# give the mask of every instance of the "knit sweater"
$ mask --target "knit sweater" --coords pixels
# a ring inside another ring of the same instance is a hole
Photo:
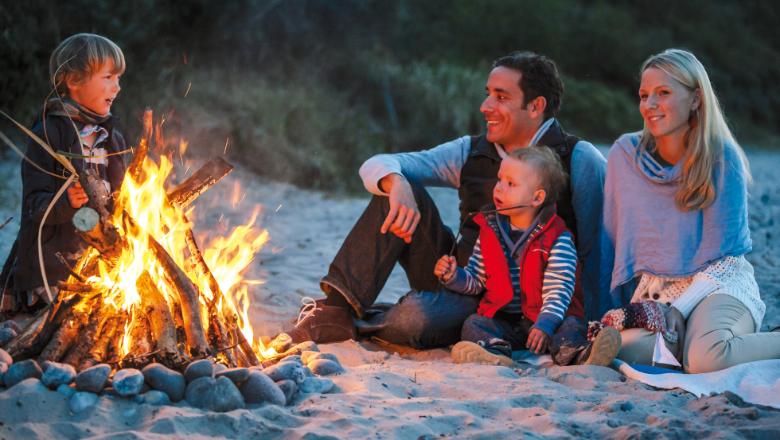
[[[686,319],[699,303],[705,298],[714,294],[727,294],[739,300],[750,312],[754,320],[755,330],[759,331],[765,313],[766,307],[760,297],[752,266],[743,255],[738,257],[726,257],[713,263],[694,275],[685,277],[663,277],[643,272],[631,302],[637,302],[651,299],[677,308]]]

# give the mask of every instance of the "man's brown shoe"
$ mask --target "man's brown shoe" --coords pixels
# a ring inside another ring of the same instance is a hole
[[[295,344],[307,341],[312,341],[318,343],[324,343],[337,342],[352,339],[356,339],[357,335],[352,315],[348,309],[340,307],[326,305],[320,301],[315,301],[310,298],[304,298],[304,305],[301,310],[296,325],[288,333]]]

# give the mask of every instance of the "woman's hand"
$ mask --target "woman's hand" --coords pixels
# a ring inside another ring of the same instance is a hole
[[[530,351],[536,354],[541,354],[545,353],[548,349],[549,342],[550,338],[545,332],[537,328],[532,328],[529,334],[527,339],[526,346]]]
[[[89,201],[88,197],[78,180],[66,189],[68,200],[72,208],[77,209],[81,207]]]
[[[448,255],[444,255],[439,259],[434,268],[434,275],[443,282],[445,283],[450,281],[454,275],[457,267],[457,263],[455,257]]]

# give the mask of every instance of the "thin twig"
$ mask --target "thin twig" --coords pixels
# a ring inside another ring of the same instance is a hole
[[[9,217],[1,226],[0,224],[0,230],[2,229],[13,220],[13,217]]]
[[[76,273],[72,266],[70,266],[70,265],[64,257],[61,252],[56,252],[55,255],[59,260],[66,268],[70,274],[76,278],[80,282],[84,283],[86,282],[84,278],[80,275]],[[2,228],[1,226],[0,229]]]

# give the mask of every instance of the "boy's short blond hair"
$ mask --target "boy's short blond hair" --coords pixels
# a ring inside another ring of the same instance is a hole
[[[103,36],[87,33],[80,33],[71,36],[62,41],[52,53],[49,63],[51,81],[59,94],[66,95],[68,91],[67,84],[68,79],[78,82],[84,81],[101,68],[109,60],[113,61],[114,69],[112,73],[121,74],[125,71],[125,59],[122,51],[114,42]]]
[[[568,176],[561,163],[559,156],[548,147],[544,146],[536,146],[534,147],[520,148],[513,151],[509,154],[509,157],[523,162],[531,166],[539,174],[541,189],[545,190],[546,196],[543,206],[547,206],[556,202],[566,187],[568,180]]]

